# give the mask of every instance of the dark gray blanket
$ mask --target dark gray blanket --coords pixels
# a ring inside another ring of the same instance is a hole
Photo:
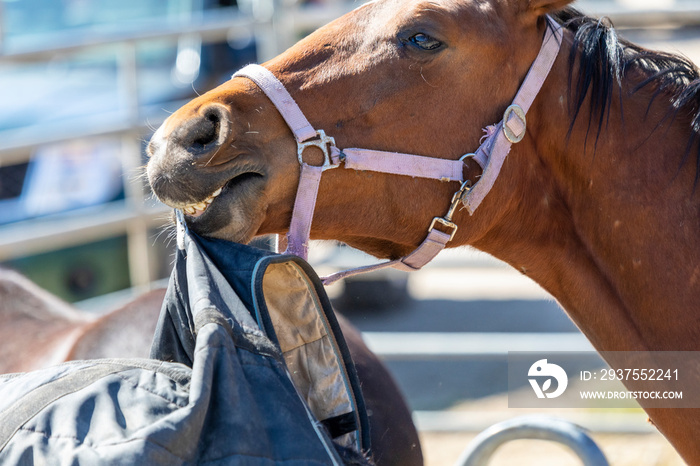
[[[369,449],[367,420],[356,374],[323,288],[310,266],[296,257],[276,255],[234,243],[200,238],[180,226],[178,254],[149,360],[106,360],[80,361],[30,373],[0,377],[0,465],[90,465],[94,464],[153,465],[269,465],[342,464],[336,445],[341,451]]]

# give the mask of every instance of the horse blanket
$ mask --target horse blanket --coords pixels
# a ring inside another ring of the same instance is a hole
[[[341,464],[345,461],[361,461],[360,452],[369,450],[367,418],[355,370],[321,282],[307,263],[296,257],[275,254],[231,242],[201,238],[188,230],[179,218],[176,259],[151,352],[152,359],[124,359],[77,361],[29,373],[0,376],[0,465],[138,464],[153,465],[302,465]]]

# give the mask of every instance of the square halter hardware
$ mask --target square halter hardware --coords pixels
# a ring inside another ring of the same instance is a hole
[[[327,136],[323,130],[318,130],[316,133],[316,138],[309,139],[301,142],[297,141],[297,150],[298,160],[301,165],[304,165],[303,154],[306,149],[310,147],[316,147],[322,151],[324,158],[323,164],[319,167],[324,171],[328,169],[337,168],[340,164],[333,164],[330,155],[330,148],[335,146],[335,141],[333,137]]]

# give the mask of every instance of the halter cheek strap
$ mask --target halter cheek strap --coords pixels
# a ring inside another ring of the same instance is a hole
[[[463,198],[463,202],[469,213],[473,214],[493,186],[503,164],[513,144],[521,141],[525,135],[526,125],[526,115],[545,81],[559,53],[562,41],[563,33],[561,28],[551,17],[546,16],[550,26],[547,31],[539,53],[532,65],[512,103],[506,110],[502,121],[496,125],[496,129],[477,150],[477,155],[481,152],[487,154],[487,165],[479,181]]]
[[[466,154],[458,160],[441,159],[416,155],[354,148],[341,150],[336,147],[334,139],[326,135],[323,130],[315,130],[281,82],[267,69],[258,65],[248,65],[232,76],[249,78],[263,91],[276,107],[293,133],[298,145],[298,159],[301,166],[301,174],[290,227],[287,237],[288,245],[286,252],[307,258],[310,230],[322,173],[326,170],[337,168],[343,164],[346,169],[365,170],[445,181],[457,181],[462,183],[460,189],[454,194],[447,215],[433,219],[425,239],[411,254],[396,260],[336,273],[323,279],[325,285],[349,276],[388,267],[409,271],[418,270],[435,257],[455,235],[458,226],[452,222],[452,216],[461,202],[472,215],[493,186],[512,144],[521,141],[526,131],[526,114],[548,74],[558,54],[562,38],[561,27],[547,16],[551,27],[548,28],[541,48],[513,102],[506,110],[502,122],[487,129],[487,136],[475,153]],[[469,181],[463,181],[464,160],[469,156],[481,165],[484,171],[479,181],[472,188]],[[320,149],[324,155],[324,165],[313,166],[304,162],[303,153],[310,145]],[[439,223],[447,233],[435,228]]]

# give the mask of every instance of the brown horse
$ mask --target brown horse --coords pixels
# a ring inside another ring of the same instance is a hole
[[[524,138],[513,146],[492,188],[476,211],[457,210],[450,219],[459,227],[449,246],[471,245],[505,261],[540,284],[555,297],[598,350],[700,350],[700,148],[700,83],[697,67],[679,56],[650,51],[617,38],[614,28],[566,7],[570,0],[375,0],[323,27],[264,65],[293,97],[313,127],[325,130],[339,148],[360,147],[456,160],[479,147],[482,129],[499,121],[516,94],[543,43],[546,31],[556,29],[544,16],[549,13],[563,29],[561,48],[543,85],[529,109]],[[159,199],[188,213],[190,227],[199,233],[244,242],[259,234],[286,232],[290,226],[300,171],[294,135],[276,107],[252,80],[239,76],[196,99],[169,117],[150,142],[149,180]],[[445,214],[459,183],[347,169],[341,157],[338,169],[325,171],[321,179],[311,232],[312,239],[337,239],[379,257],[395,259],[411,252],[424,238],[431,219]],[[700,464],[700,411],[693,409],[647,409],[651,419],[690,464]],[[463,177],[478,188],[482,169],[474,157],[467,157]],[[309,165],[320,165],[309,149],[303,156]]]
[[[25,372],[38,369],[66,361],[102,358],[147,358],[166,289],[157,289],[138,296],[117,309],[100,316],[81,311],[42,289],[18,273],[0,268],[0,363],[0,373]],[[419,439],[408,408],[399,389],[383,363],[367,348],[359,332],[349,321],[338,314],[338,320],[355,363],[369,414],[374,461],[378,465],[423,465]]]

